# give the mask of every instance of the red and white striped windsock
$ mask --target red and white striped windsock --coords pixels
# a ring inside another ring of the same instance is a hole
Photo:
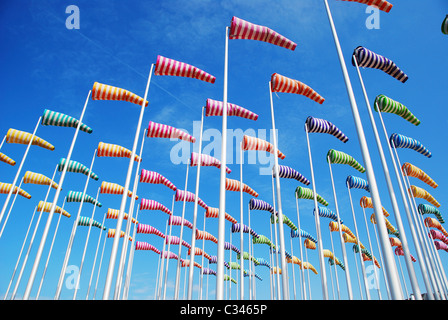
[[[188,259],[181,259],[182,264],[181,267],[189,267],[190,265],[190,260]],[[199,263],[195,262],[194,261],[194,266],[200,268],[198,269],[202,269],[202,267]]]
[[[269,43],[294,51],[297,45],[297,44],[269,28],[264,26],[254,24],[234,16],[231,22],[231,26],[229,34],[229,39],[243,39],[263,41]]]
[[[218,242],[217,238],[215,237],[211,234],[209,232],[203,231],[196,229],[196,234],[195,239],[198,240],[210,240],[215,243],[217,244]]]
[[[168,244],[179,245],[180,243],[180,238],[176,236],[171,236],[167,235],[165,238],[165,243]],[[190,249],[191,247],[190,243],[189,245],[185,240],[182,240],[182,245]]]
[[[136,241],[136,245],[135,250],[149,250],[153,251],[158,254],[160,254],[160,250],[159,250],[152,245],[147,242],[141,241]]]
[[[162,232],[148,224],[143,224],[139,223],[137,227],[137,233],[149,234],[153,234],[163,238],[165,238],[165,234],[162,233]]]
[[[298,94],[303,95],[320,104],[321,104],[326,100],[321,96],[309,86],[299,81],[274,73],[271,77],[271,88],[272,92],[278,92]]]
[[[192,223],[184,218],[182,221],[182,218],[180,216],[176,216],[170,215],[168,222],[168,225],[172,225],[181,226],[181,222],[182,224],[182,225],[187,227],[191,229],[193,229],[193,227]]]
[[[133,103],[141,106],[143,103],[143,98],[127,90],[112,86],[95,82],[93,86],[92,93],[92,100],[112,100],[125,101]],[[145,107],[149,106],[148,105],[148,101],[145,102]]]
[[[176,190],[175,201],[184,201],[184,199],[188,202],[194,202],[195,200],[195,194],[191,192],[178,189]],[[207,205],[198,197],[198,204],[205,209],[207,209]]]
[[[156,75],[161,75],[176,76],[193,78],[214,84],[216,78],[204,71],[198,68],[183,62],[178,61],[158,55],[154,73]]]
[[[376,7],[385,12],[390,12],[393,6],[392,4],[385,0],[340,0],[343,1],[356,2],[370,6],[372,6]]]
[[[258,120],[258,115],[253,112],[235,104],[227,103],[227,116],[235,116],[252,120]],[[210,99],[207,99],[206,104],[206,111],[205,116],[223,116],[223,103],[224,102]]]
[[[146,199],[142,198],[141,201],[139,210],[159,210],[166,213],[170,215],[172,214],[171,210],[170,210],[165,206],[158,202],[154,200]]]
[[[213,166],[219,168],[221,168],[221,161],[216,158],[206,154],[201,154],[201,166]],[[197,166],[199,163],[199,154],[195,152],[192,152],[190,160],[190,166]],[[230,175],[231,171],[226,165],[226,172]]]
[[[140,176],[140,182],[146,183],[157,184],[162,184],[166,186],[172,190],[176,192],[177,188],[172,182],[162,175],[156,172],[147,170],[142,168]]]
[[[225,189],[229,191],[240,191],[241,186],[240,181],[233,179],[226,178],[226,182]],[[243,186],[242,191],[251,195],[255,197],[258,197],[258,193],[252,189],[252,188],[247,185],[243,183]]]
[[[161,254],[162,255],[164,259],[176,259],[177,261],[178,257],[175,253],[168,251],[162,251]]]
[[[205,217],[208,218],[218,218],[219,216],[219,208],[216,208],[208,206],[206,212]],[[227,213],[225,213],[225,219],[233,224],[237,223],[237,220]]]
[[[274,154],[274,148],[272,144],[262,139],[245,135],[244,134],[242,145],[242,150],[253,150],[270,152],[270,153]],[[277,150],[278,152],[278,156],[280,159],[284,159],[285,155],[279,150]]]
[[[185,132],[181,130],[171,126],[154,122],[149,120],[146,137],[165,138],[184,140],[195,144],[196,139],[192,136]]]

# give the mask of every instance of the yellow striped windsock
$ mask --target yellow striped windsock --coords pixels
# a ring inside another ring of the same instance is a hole
[[[6,142],[8,143],[29,144],[33,135],[29,133],[22,131],[10,128],[7,133],[6,138]],[[36,136],[35,135],[31,144],[36,145],[52,151],[56,148],[53,145],[46,141]]]
[[[97,156],[100,157],[123,157],[130,158],[132,153],[131,150],[128,149],[119,145],[101,142],[100,142],[97,149]],[[134,160],[137,161],[141,161],[141,158],[137,155],[135,155]]]
[[[0,194],[9,194],[10,190],[11,190],[12,184],[6,183],[1,183],[0,181]],[[15,186],[13,193],[14,194],[16,194],[18,189],[19,195],[20,195],[28,199],[32,198],[31,197],[31,195],[26,192],[22,189]]]
[[[100,193],[105,194],[123,194],[124,192],[124,187],[118,184],[109,182],[103,181],[100,188]],[[129,189],[128,191],[128,196],[131,197],[132,197],[132,193]],[[139,196],[135,196],[136,201],[138,197]]]
[[[48,202],[40,201],[37,209],[39,211],[50,212],[52,204],[53,203]],[[69,218],[71,217],[71,214],[70,214],[65,210],[58,206],[56,206],[55,211],[55,212],[63,215]]]
[[[41,185],[51,185],[53,189],[57,189],[58,188],[58,184],[53,181],[49,178],[42,174],[37,173],[29,171],[27,171],[24,176],[23,179],[23,183],[29,183]]]
[[[13,166],[16,164],[16,161],[15,161],[9,157],[4,154],[0,152],[0,161],[4,162]]]

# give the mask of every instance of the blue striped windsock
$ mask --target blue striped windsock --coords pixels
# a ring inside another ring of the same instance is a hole
[[[368,192],[370,192],[369,185],[369,183],[364,179],[350,175],[349,175],[346,180],[346,183],[349,188],[363,189],[367,191]]]
[[[249,209],[252,210],[258,210],[267,211],[273,214],[274,213],[274,209],[273,206],[266,202],[262,200],[252,198],[249,202]]]
[[[95,180],[99,180],[99,178],[95,173],[91,171],[84,165],[76,161],[72,160],[70,160],[67,167],[67,171],[69,172],[82,173],[86,175]],[[58,171],[62,172],[64,167],[66,163],[66,159],[65,158],[61,158],[58,165]]]
[[[330,210],[326,208],[319,206],[318,205],[319,216],[322,217],[329,218],[336,222],[338,221],[337,219],[337,215]],[[315,209],[313,209],[313,214],[315,214]],[[341,224],[343,223],[342,219],[340,220]]]
[[[285,178],[294,179],[306,185],[310,185],[310,181],[296,170],[288,166],[283,165],[279,165],[279,177],[281,178]],[[275,177],[275,171],[273,166],[273,177]]]
[[[79,124],[79,120],[65,114],[45,109],[41,119],[41,125],[48,125],[64,127],[68,127],[77,128],[78,124]],[[80,128],[81,131],[91,134],[93,130],[85,124],[81,123]]]
[[[308,132],[325,133],[331,134],[343,142],[346,143],[349,139],[343,132],[332,123],[329,121],[324,119],[316,118],[310,116],[306,118],[306,123],[308,130]]]
[[[393,146],[396,148],[406,148],[414,150],[420,153],[429,158],[433,157],[432,156],[431,152],[427,149],[417,140],[400,134],[394,133],[392,133],[389,140],[391,146]]]
[[[308,239],[313,242],[316,243],[317,243],[317,240],[313,237],[307,232],[301,229],[300,230],[300,237]],[[291,228],[291,238],[295,238],[299,237],[299,230],[292,230]]]

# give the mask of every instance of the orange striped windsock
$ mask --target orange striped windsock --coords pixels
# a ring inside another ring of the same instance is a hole
[[[121,185],[114,183],[103,181],[100,188],[100,193],[105,194],[123,194],[124,192],[124,187],[121,186]],[[129,189],[128,191],[128,196],[131,197],[132,197],[132,193]],[[136,201],[138,198],[137,194],[135,197]]]
[[[402,243],[398,238],[390,237],[389,238],[391,246],[402,247]]]
[[[373,203],[371,198],[369,197],[364,196],[360,199],[360,203],[361,207],[366,208],[373,208]],[[383,213],[386,218],[387,216],[388,218],[389,214],[382,206]]]
[[[211,240],[213,242],[217,244],[218,242],[217,238],[215,237],[211,234],[209,232],[203,231],[196,229],[196,240]]]
[[[240,191],[241,187],[240,181],[233,179],[226,178],[226,182],[225,189],[229,191]],[[258,193],[256,192],[251,188],[247,185],[243,183],[243,186],[242,191],[251,195],[255,197],[258,197]]]
[[[342,232],[346,233],[352,237],[356,240],[356,237],[353,233],[346,225],[342,224],[341,225]],[[339,231],[338,223],[331,221],[329,226],[331,231]]]
[[[408,176],[417,178],[423,182],[434,188],[438,188],[438,184],[424,172],[424,171],[417,167],[407,162],[405,162],[402,166],[402,170],[403,174]]]
[[[119,145],[101,142],[98,145],[97,152],[97,156],[100,157],[123,157],[130,158],[132,153],[130,150]],[[141,161],[141,158],[137,155],[136,154],[134,160],[137,161]]]
[[[316,248],[316,243],[315,243],[312,241],[308,239],[305,239],[304,244],[305,248],[313,250],[317,249]]]
[[[41,185],[51,185],[53,189],[57,189],[58,188],[58,184],[53,181],[49,178],[42,174],[37,173],[29,171],[27,171],[24,176],[23,179],[23,183],[29,183]]]
[[[106,215],[106,218],[109,219],[118,219],[119,214],[119,210],[115,209],[108,208]],[[127,220],[128,218],[128,214],[126,213],[124,213],[124,218],[122,219]],[[132,218],[132,223],[138,223],[138,221],[136,219]]]
[[[426,217],[424,221],[426,226],[430,228],[435,228],[442,232],[446,237],[448,237],[448,233],[442,226],[438,220],[430,217]]]
[[[143,102],[143,98],[127,90],[112,86],[95,82],[93,86],[92,93],[92,100],[114,100],[125,101],[133,103],[141,106]],[[148,105],[148,101],[145,102],[145,107],[149,106]]]
[[[154,72],[155,75],[161,75],[176,76],[193,78],[214,84],[216,78],[215,77],[200,69],[191,65],[158,55],[157,60]]]
[[[310,263],[308,262],[304,262],[303,264],[303,268],[305,269],[309,269],[311,270],[317,275],[318,273],[314,266]]]
[[[201,249],[197,247],[195,247],[194,255],[202,255],[209,260],[211,259],[210,255],[209,255],[204,251]],[[188,255],[191,255],[191,247],[188,251]]]
[[[165,124],[157,123],[149,120],[146,137],[150,137],[161,138],[178,139],[191,142],[191,143],[195,143],[196,139],[192,136],[185,132],[177,128]]]
[[[8,143],[29,144],[33,135],[30,133],[10,128],[7,133],[6,138],[6,142]],[[49,150],[53,151],[55,148],[53,145],[46,141],[36,136],[34,136],[32,143],[32,145],[36,145]]]
[[[207,207],[205,217],[208,218],[218,218],[219,216],[219,208],[209,207]],[[234,224],[235,223],[237,223],[237,220],[227,213],[225,213],[225,219],[230,222]]]
[[[281,269],[276,267],[273,267],[269,270],[271,270],[271,274],[275,274],[279,273],[277,274],[282,274],[282,270]]]
[[[1,183],[0,181],[0,194],[9,194],[10,190],[11,190],[12,184],[6,183]],[[15,186],[14,189],[13,194],[16,194],[18,190],[19,195],[20,195],[28,199],[32,198],[30,197],[32,196],[22,189]]]
[[[244,135],[241,148],[243,149],[241,150],[254,150],[270,152],[270,153],[274,154],[274,148],[272,144],[266,141],[259,138]],[[285,155],[279,150],[277,150],[278,152],[277,154],[280,159],[284,159]]]
[[[399,237],[399,233],[397,229],[385,218],[384,218],[387,229],[391,232],[389,233],[395,235],[398,237]],[[371,218],[370,216],[370,221],[374,224],[376,224],[376,218],[375,213],[372,213]]]
[[[111,238],[115,237],[116,229],[108,229],[107,238]],[[125,232],[123,231],[121,231],[120,234],[120,238],[123,238],[125,236]],[[129,236],[129,241],[132,241],[132,237]]]
[[[438,207],[442,206],[437,201],[430,193],[423,189],[415,186],[413,185],[411,185],[408,191],[413,197],[417,198],[421,198],[426,200],[438,208]]]
[[[52,203],[49,202],[39,201],[37,210],[40,212],[40,211],[47,212],[49,213],[51,209]],[[69,218],[72,216],[67,211],[56,205],[55,212],[67,217]]]
[[[298,94],[303,95],[320,104],[321,104],[326,100],[321,96],[309,86],[299,81],[274,73],[271,77],[271,88],[272,92],[278,92]]]
[[[9,157],[4,154],[0,152],[0,161],[4,162],[13,166],[16,164],[16,161],[15,161]]]
[[[358,241],[356,237],[353,237],[347,233],[344,233],[343,235],[343,239],[345,243],[351,243],[358,244]],[[361,248],[361,249],[365,249],[365,247],[360,241],[359,244]]]

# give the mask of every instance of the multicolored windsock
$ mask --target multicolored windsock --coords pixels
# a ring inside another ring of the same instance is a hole
[[[426,217],[424,221],[425,225],[429,228],[435,228],[442,232],[447,238],[448,236],[448,232],[441,226],[440,222],[433,218],[429,217]]]
[[[241,229],[243,233],[250,233],[252,236],[257,237],[258,237],[258,235],[253,229],[248,227],[248,226],[244,224],[242,225],[239,223],[234,223],[236,224],[232,224],[231,231],[233,233],[240,232]]]
[[[430,193],[423,189],[422,188],[411,185],[408,191],[414,198],[421,198],[426,200],[438,208],[441,206],[440,204]]]
[[[163,238],[165,238],[165,234],[162,233],[162,232],[155,228],[147,224],[143,224],[139,223],[137,227],[137,233],[149,234],[153,234]]]
[[[305,238],[310,240],[311,241],[315,243],[317,243],[317,240],[313,237],[307,232],[301,229],[299,230],[292,230],[291,228],[291,238],[298,238],[300,234],[301,239],[302,238]]]
[[[196,234],[195,236],[196,240],[209,240],[217,244],[218,242],[217,238],[215,237],[211,234],[209,232],[203,231],[196,229]]]
[[[360,200],[360,206],[363,208],[374,208],[373,206],[373,202],[371,198],[369,197],[363,196]],[[388,218],[389,214],[382,206],[383,215]]]
[[[288,166],[283,165],[279,165],[279,177],[281,178],[285,178],[294,179],[306,185],[310,185],[310,181],[296,170]],[[273,177],[275,177],[275,171],[273,166]]]
[[[253,112],[235,104],[227,103],[227,116],[235,116],[247,119],[256,121],[258,119],[258,115]],[[223,116],[223,103],[224,102],[210,99],[207,99],[206,102],[205,116]]]
[[[320,217],[329,218],[336,222],[338,221],[337,216],[337,215],[330,210],[330,209],[319,206],[318,207],[318,212]],[[313,209],[313,216],[315,213],[315,209]],[[341,224],[343,224],[342,218],[340,221]]]
[[[348,235],[356,240],[356,236],[354,234],[346,225],[342,224],[341,223],[341,228],[344,233],[348,234]],[[330,231],[332,232],[339,231],[339,227],[337,222],[331,221],[329,225]]]
[[[419,119],[413,115],[411,111],[407,107],[400,103],[386,96],[381,94],[376,97],[374,105],[374,110],[378,112],[378,111],[390,113],[395,114],[399,116],[413,124],[417,126],[421,123]]]
[[[433,239],[435,239],[440,240],[446,244],[448,244],[448,238],[441,232],[437,230],[432,229],[430,230],[429,231],[428,236],[429,236]]]
[[[219,216],[219,208],[216,208],[208,206],[206,210],[205,217],[208,218],[218,218]],[[230,222],[233,223],[237,223],[237,220],[227,213],[225,213],[225,219]]]
[[[275,212],[273,206],[266,202],[262,200],[252,198],[249,202],[249,210],[258,210],[267,211],[274,215]]]
[[[140,182],[145,183],[158,184],[162,184],[166,186],[172,190],[176,192],[177,188],[171,181],[170,182],[167,178],[160,174],[156,172],[147,170],[142,168],[140,176]]]
[[[354,58],[356,58],[357,63],[359,67],[373,68],[381,70],[390,75],[396,79],[404,83],[408,80],[408,76],[392,61],[389,59],[361,46],[358,46],[354,51],[352,61],[353,66],[355,66]]]
[[[266,236],[262,235],[258,235],[258,237],[252,237],[252,243],[255,244],[265,244],[269,246],[270,247],[275,247],[275,246]],[[293,232],[293,230],[290,231]]]
[[[175,197],[175,201],[184,201],[184,198],[186,202],[195,202],[195,194],[191,192],[178,189],[176,191]],[[207,209],[207,206],[204,201],[202,201],[198,196],[198,203],[202,208]]]
[[[16,161],[11,158],[0,152],[0,161],[4,162],[13,166],[16,164]]]
[[[6,140],[4,140],[8,143],[12,143],[23,144],[28,145],[33,135],[30,133],[10,128],[7,133],[6,136]],[[35,135],[32,141],[32,145],[36,145],[49,150],[53,151],[55,148],[53,145],[46,141],[36,136]]]
[[[329,121],[324,119],[316,118],[315,118],[311,116],[307,117],[306,122],[305,122],[307,126],[308,132],[313,133],[326,133],[334,136],[341,141],[345,143],[350,139],[338,128],[332,123]]]
[[[384,218],[386,226],[389,232],[387,233],[394,235],[396,235],[399,239],[400,237],[398,230],[386,219],[388,218]],[[374,224],[376,224],[377,223],[375,213],[372,213],[371,218],[370,216],[370,221]]]
[[[142,198],[141,201],[139,210],[159,210],[170,215],[172,215],[172,212],[167,207],[156,201]]]
[[[146,137],[164,138],[177,139],[187,141],[195,144],[196,139],[192,136],[185,132],[181,130],[171,126],[154,122],[149,120]]]
[[[49,213],[51,209],[52,203],[49,202],[39,201],[37,211],[41,211]],[[67,211],[56,205],[55,212],[67,217],[70,218],[71,216]]]
[[[205,257],[206,259],[210,260],[210,255],[209,255],[204,251],[201,249],[197,247],[195,247],[194,255],[201,255]],[[188,250],[188,254],[190,257],[191,253],[191,249]]]
[[[326,100],[321,96],[309,86],[297,80],[292,79],[281,75],[277,73],[273,73],[271,77],[271,91],[274,92],[290,93],[303,95],[320,104],[321,104]]]
[[[346,164],[352,167],[362,173],[366,172],[365,171],[365,168],[351,156],[343,152],[334,150],[335,149],[330,149],[327,154],[327,162],[330,161],[330,163],[335,164]]]
[[[295,195],[297,199],[304,199],[313,200],[314,198],[313,190],[309,188],[305,188],[300,186],[298,187],[297,187],[295,191]],[[328,206],[329,204],[325,199],[318,194],[317,193],[316,199],[317,197],[317,202],[325,206]]]
[[[443,21],[441,27],[441,29],[442,33],[448,35],[448,14]]]
[[[80,216],[78,220],[78,226],[91,226],[99,228],[103,230],[104,230],[108,229],[103,225],[97,221],[88,217],[82,216]]]
[[[350,175],[349,175],[346,180],[346,183],[349,188],[363,189],[367,191],[368,192],[370,192],[369,185],[369,183],[364,179]]]
[[[100,193],[103,194],[117,194],[122,195],[124,192],[124,187],[118,184],[109,182],[103,181],[100,188]],[[132,193],[129,189],[128,192],[128,197],[132,197]],[[137,194],[135,197],[135,200],[139,199],[138,198]]]
[[[294,51],[297,45],[297,44],[290,40],[267,27],[259,25],[254,24],[239,18],[233,16],[231,21],[231,25],[229,35],[229,39],[239,39],[256,40],[266,42],[272,44]]]
[[[188,227],[189,229],[193,229],[193,227],[192,223],[184,218],[182,221],[182,218],[180,216],[176,216],[170,215],[168,220],[168,224],[171,225],[181,226],[181,224],[184,226]]]
[[[361,250],[363,258],[363,261],[372,261],[373,258],[373,260],[375,265],[379,268],[381,268],[377,260],[366,248],[362,248]],[[356,253],[360,252],[359,251],[359,247],[355,244],[353,247],[353,251]]]
[[[90,203],[99,207],[102,207],[102,204],[96,200],[91,196],[85,193],[83,197],[83,192],[78,191],[78,192],[73,191],[69,191],[66,197],[66,202],[81,202],[81,201]]]
[[[132,154],[131,150],[130,150],[119,145],[101,142],[98,144],[97,151],[97,157],[120,157],[131,158],[131,154]],[[141,162],[142,159],[137,155],[136,154],[133,161],[137,161]]]
[[[70,160],[67,166],[67,172],[81,173],[84,174],[97,181],[99,178],[95,173],[91,171],[84,165],[76,161],[72,160]],[[66,160],[65,158],[61,158],[58,164],[58,171],[61,172],[63,171],[64,167],[66,164]]]
[[[283,223],[289,227],[292,229],[290,230],[297,230],[297,228],[291,220],[284,214],[283,215]],[[278,215],[271,214],[270,220],[271,224],[274,224],[274,219],[275,219],[275,223],[278,223]],[[274,217],[275,215],[275,218]]]
[[[8,183],[4,183],[0,182],[0,194],[9,194],[10,191],[12,187],[12,184]],[[31,199],[31,195],[22,189],[15,186],[12,194],[16,194],[18,191],[19,195],[20,195],[28,199]]]
[[[419,168],[407,162],[405,162],[402,166],[402,170],[403,174],[408,176],[417,178],[423,182],[434,188],[438,188],[438,184],[422,170]]]
[[[108,229],[107,238],[114,238],[115,236],[116,229]],[[126,235],[124,231],[121,231],[120,234],[120,238],[126,237],[124,236]],[[132,241],[132,237],[129,237],[128,240],[131,241]]]
[[[418,206],[418,210],[420,214],[434,214],[439,221],[440,223],[444,223],[444,220],[440,211],[436,208],[430,205],[426,204],[419,204]]]
[[[432,156],[431,152],[422,145],[419,141],[409,137],[400,134],[394,133],[392,133],[389,139],[390,145],[395,147],[396,148],[406,148],[414,150],[420,153],[429,158],[433,157]]]
[[[241,185],[240,181],[233,179],[226,178],[226,180],[225,189],[229,191],[240,191],[241,187]],[[255,197],[258,197],[258,193],[252,189],[252,188],[247,185],[243,183],[242,190],[242,191],[251,195]]]
[[[169,244],[178,245],[180,244],[180,238],[176,236],[172,236],[168,235],[165,238],[165,244]],[[190,249],[191,247],[190,243],[189,245],[185,240],[182,240],[182,245],[187,248]]]
[[[274,148],[272,144],[262,139],[245,135],[244,135],[241,147],[243,151],[244,150],[250,150],[265,151],[274,154]],[[278,156],[280,159],[284,159],[285,155],[279,150],[277,150],[278,152]]]
[[[376,7],[381,10],[385,12],[390,12],[391,8],[392,10],[393,5],[387,1],[383,0],[340,0],[343,1],[356,2],[370,6],[372,6]]]
[[[157,75],[163,75],[172,76],[187,77],[196,79],[211,83],[213,84],[217,78],[200,69],[191,65],[158,55],[155,67],[154,74]]]
[[[135,251],[136,250],[149,250],[153,251],[158,254],[162,253],[155,247],[147,242],[141,241],[136,241]]]
[[[217,168],[221,168],[221,161],[216,158],[206,154],[201,154],[201,166],[213,166]],[[199,163],[199,154],[195,152],[192,152],[191,155],[190,162],[190,166],[197,166]],[[229,169],[226,165],[226,171],[229,175],[231,173],[231,169]]]
[[[41,119],[41,125],[47,125],[64,127],[68,127],[77,128],[79,124],[79,120],[65,114],[45,109]],[[90,134],[94,130],[88,126],[82,123],[81,122],[80,129],[82,131]]]
[[[395,255],[400,256],[404,256],[404,252],[402,248],[403,247],[396,247],[394,251]],[[410,256],[412,261],[415,262],[417,261],[416,258],[411,255]]]
[[[112,100],[125,101],[133,103],[140,106],[143,104],[143,98],[127,90],[112,86],[95,82],[93,86],[92,93],[92,100]],[[145,101],[145,107],[149,106],[148,105],[148,101]]]
[[[42,174],[37,173],[29,171],[27,171],[24,176],[23,179],[23,183],[28,183],[42,185],[52,186],[52,188],[56,189],[58,188],[58,184],[53,181],[49,178]]]
[[[106,215],[106,218],[109,219],[118,219],[119,214],[119,210],[118,209],[114,209],[108,208]],[[124,213],[123,219],[126,220],[128,220],[128,214],[126,213]],[[134,218],[132,218],[132,223],[138,223],[138,221]]]

